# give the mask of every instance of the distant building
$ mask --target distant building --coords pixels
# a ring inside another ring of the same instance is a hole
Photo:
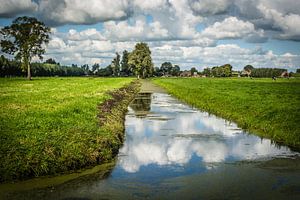
[[[289,77],[289,73],[286,71],[284,71],[281,75],[280,77],[284,78],[288,78]]]
[[[191,77],[191,71],[186,70],[180,73],[180,77]]]
[[[235,77],[240,77],[240,72],[236,71],[232,71],[232,75],[230,76]]]
[[[247,76],[248,78],[251,74],[251,70],[243,70],[240,75],[243,76]]]
[[[199,77],[198,73],[196,72],[194,72],[192,76],[195,77]]]

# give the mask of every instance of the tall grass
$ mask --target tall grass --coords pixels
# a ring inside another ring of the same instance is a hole
[[[300,79],[277,79],[275,82],[270,79],[225,78],[173,78],[165,79],[167,78],[155,79],[154,83],[160,85],[166,89],[172,94],[186,102],[196,107],[235,122],[241,127],[249,130],[261,136],[270,138],[275,141],[299,148],[300,146]]]
[[[130,83],[133,79],[128,78],[39,78],[29,81],[14,78],[10,79],[2,78],[0,84],[0,181],[50,174],[54,174],[58,172],[76,169],[91,164],[100,163],[110,159],[112,155],[112,148],[111,146],[114,141],[114,137],[105,127],[105,130],[99,126],[99,119],[97,118],[98,110],[97,106],[111,97],[106,92],[123,86]]]

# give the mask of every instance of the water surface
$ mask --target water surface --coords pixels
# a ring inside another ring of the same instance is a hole
[[[119,153],[115,167],[110,169],[105,176],[98,173],[86,176],[52,187],[14,192],[6,195],[12,199],[300,199],[300,164],[299,153],[295,152],[284,146],[279,146],[267,139],[262,139],[246,132],[239,128],[233,123],[193,108],[164,93],[140,93],[131,104],[125,121],[126,131],[126,140]]]

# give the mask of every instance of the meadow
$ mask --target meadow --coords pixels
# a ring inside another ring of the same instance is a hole
[[[163,87],[169,92],[183,101],[200,109],[237,123],[240,127],[256,134],[260,136],[269,138],[276,142],[298,148],[300,148],[300,79],[278,79],[274,81],[270,79],[226,78],[158,78],[153,80],[153,82]]]
[[[35,78],[32,82],[21,78],[0,78],[0,181],[5,181],[15,179],[19,179],[73,170],[89,165],[93,165],[104,162],[112,158],[114,149],[118,149],[121,144],[117,137],[112,134],[108,127],[108,124],[100,126],[98,116],[100,112],[98,106],[112,97],[108,92],[125,86],[132,82],[134,78],[61,78],[58,77],[54,78]],[[122,127],[123,120],[110,119],[115,121],[113,125]],[[118,103],[126,110],[128,105],[123,105],[121,101]]]

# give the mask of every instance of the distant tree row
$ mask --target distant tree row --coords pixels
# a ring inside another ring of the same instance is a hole
[[[162,63],[160,68],[155,66],[153,75],[156,76],[179,76],[180,74],[180,67],[178,65],[174,65],[174,67],[171,62],[166,62]]]
[[[209,77],[213,76],[214,77],[231,77],[232,75],[232,66],[229,64],[224,64],[226,65],[211,67],[213,68],[205,68],[201,74],[202,74]]]
[[[277,77],[281,76],[282,73],[287,71],[286,69],[274,68],[254,68],[253,70],[252,68],[251,75],[253,77],[261,78],[264,77]]]
[[[245,76],[245,75],[247,76],[260,78],[265,77],[276,77],[281,76],[284,72],[288,72],[287,71],[286,69],[274,68],[255,68],[251,65],[246,65],[244,68],[243,72],[241,74]]]
[[[76,65],[68,66],[61,66],[56,64],[42,63],[32,63],[31,70],[32,75],[35,76],[81,76],[86,75],[86,71],[82,68],[77,67]]]
[[[232,67],[229,63],[224,65],[210,68],[206,68],[201,72],[199,72],[199,74],[204,75],[208,77],[223,77],[240,76],[244,76],[261,78],[266,77],[277,77],[281,76],[284,72],[288,72],[287,71],[286,69],[276,68],[255,68],[251,65],[246,65],[243,69],[243,71],[234,71],[233,72]],[[296,74],[300,73],[300,69],[297,69]],[[291,73],[286,76],[290,76],[291,74],[295,74],[295,73]]]
[[[50,59],[43,63],[31,63],[31,75],[34,76],[82,76],[87,74],[87,72],[84,68],[84,67],[81,68],[76,65],[68,66],[62,66],[58,63],[56,63],[54,59]],[[26,74],[26,69],[23,69],[20,62],[14,60],[10,60],[1,55],[0,58],[0,77],[17,76],[25,76]]]
[[[0,57],[0,77],[11,76],[21,76],[25,74],[26,73],[22,72],[21,65],[21,63],[17,61],[13,60],[6,59],[2,54]]]
[[[138,77],[145,78],[153,76],[154,70],[152,61],[150,48],[148,47],[147,43],[140,42],[135,45],[135,49],[131,52],[129,52],[126,50],[123,51],[122,59],[118,52],[116,55],[108,66],[104,68],[99,68],[101,67],[97,64],[93,65],[92,68],[92,73],[89,75],[106,76],[111,76],[115,77],[124,76],[132,76],[134,75]]]
[[[126,50],[123,51],[122,59],[121,61],[121,56],[117,53],[116,52],[116,57],[112,60],[111,64],[104,68],[100,68],[99,64],[94,64],[92,67],[93,71],[93,75],[102,76],[112,76],[116,77],[121,76],[125,77],[129,76],[133,76],[133,65],[132,67],[129,63],[129,52]],[[97,65],[97,67],[94,66]]]
[[[25,76],[26,72],[30,69],[30,76],[77,76],[89,75],[100,76],[111,76],[115,77],[124,76],[135,76],[143,78],[150,77],[153,75],[154,70],[151,55],[151,51],[146,43],[137,43],[134,50],[131,53],[124,49],[122,57],[117,53],[110,64],[106,68],[101,68],[99,64],[96,63],[90,67],[87,63],[79,67],[73,63],[71,67],[67,66],[62,66],[57,62],[51,58],[47,60],[43,63],[31,63],[29,68],[23,68],[21,62],[16,60],[10,60],[6,58],[2,55],[0,58],[0,77],[11,76]]]

